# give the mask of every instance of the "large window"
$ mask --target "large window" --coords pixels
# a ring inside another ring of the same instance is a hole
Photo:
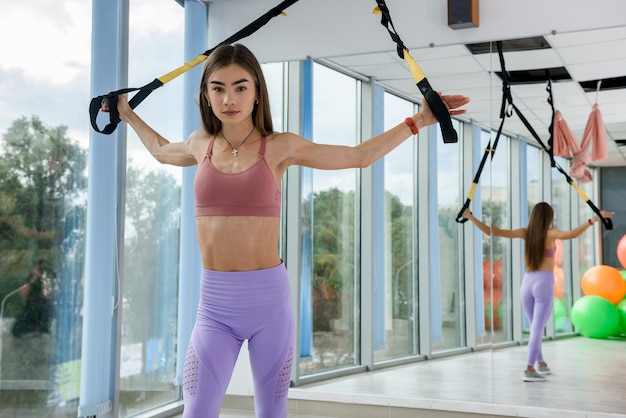
[[[511,240],[507,238],[485,236],[483,242],[483,274],[485,310],[485,328],[492,331],[492,342],[496,343],[510,340],[512,322],[510,309],[512,305],[511,286]],[[511,228],[511,210],[510,199],[511,193],[510,174],[508,169],[509,153],[509,140],[507,136],[501,135],[492,158],[488,158],[489,163],[485,164],[485,173],[482,177],[483,199],[483,218],[490,224],[503,228]],[[496,132],[491,132],[491,135],[484,133],[481,139],[482,148],[486,149],[490,141],[494,144]]]
[[[310,285],[312,304],[312,351],[310,357],[300,359],[301,374],[351,366],[359,362],[356,342],[359,336],[354,333],[359,329],[356,313],[357,287],[358,224],[357,211],[357,169],[326,171],[314,170],[312,176],[312,194],[304,204],[304,212],[312,215],[307,222],[311,232],[312,278]],[[313,73],[313,136],[316,141],[328,144],[353,146],[357,144],[357,121],[358,117],[357,92],[358,84],[356,80],[318,64],[314,64]]]
[[[526,158],[527,163],[525,168],[526,172],[526,190],[527,202],[526,213],[522,213],[523,223],[525,226],[533,206],[537,203],[542,201],[542,190],[543,190],[541,181],[543,172],[542,167],[541,151],[537,147],[526,145],[527,159]]]
[[[86,152],[71,136],[64,127],[50,127],[35,116],[17,119],[4,135],[0,148],[0,194],[2,201],[0,227],[0,295],[2,299],[0,311],[0,367],[2,407],[3,412],[14,411],[14,416],[31,416],[32,411],[41,411],[42,417],[49,406],[75,409],[77,405],[80,366],[81,332],[82,277],[84,260],[86,199]]]
[[[437,130],[438,134],[437,141],[432,143],[437,145],[437,189],[439,260],[430,263],[437,262],[439,271],[438,283],[439,301],[432,300],[431,312],[436,308],[441,322],[431,330],[433,351],[456,348],[465,346],[465,313],[461,309],[465,298],[464,285],[461,279],[461,258],[459,242],[460,226],[455,220],[460,207],[461,191],[461,159],[460,146],[462,142],[461,137],[457,143],[447,144],[442,143],[441,131]],[[461,135],[462,131],[458,122],[454,120],[455,129]],[[436,284],[431,282],[431,287]]]
[[[384,224],[384,288],[376,291],[384,293],[383,312],[375,312],[381,317],[374,320],[380,320],[385,326],[375,329],[374,353],[376,361],[405,356],[416,353],[416,277],[415,236],[414,232],[416,213],[414,207],[416,195],[415,170],[415,137],[404,142],[384,158],[384,187],[385,191]],[[398,124],[398,115],[410,115],[416,113],[416,107],[413,103],[385,92],[384,99],[384,129],[387,130]]]
[[[578,238],[578,267],[576,271],[572,273],[575,285],[572,290],[576,301],[576,296],[581,296],[575,292],[580,292],[580,287],[578,284],[580,279],[588,269],[596,265],[596,244],[598,240],[597,230],[591,229]],[[595,215],[585,200],[577,193],[572,193],[574,199],[578,205],[578,221],[574,222],[574,226],[582,224]],[[579,183],[578,186],[592,201],[597,203],[594,197],[594,185],[591,181],[587,183]],[[590,171],[594,177],[597,175],[597,170],[591,168]],[[600,223],[596,224],[604,231],[604,226]]]
[[[120,416],[124,417],[180,398],[179,387],[175,385],[176,364],[177,312],[181,192],[182,170],[177,167],[160,164],[152,157],[132,130],[128,129],[127,145],[123,273],[122,324],[120,354]],[[172,0],[158,0],[151,2],[130,3],[129,42],[129,86],[140,86],[178,66],[184,61],[183,50],[184,8]],[[170,81],[166,88],[156,90],[136,110],[148,123],[171,142],[182,142],[182,124],[183,76]]]
[[[1,47],[3,58],[0,64],[0,106],[3,110],[0,122],[0,415],[15,417],[39,417],[65,414],[76,416],[79,398],[85,246],[85,225],[87,206],[88,135],[89,125],[88,117],[90,56],[89,51],[91,11],[91,2],[79,2],[70,7],[48,8],[41,4],[4,4],[0,19],[0,34],[4,40]],[[63,12],[63,20],[50,18],[53,11]]]
[[[567,313],[573,303],[573,282],[577,275],[572,273],[578,269],[573,264],[572,254],[577,242],[570,240],[557,242],[557,254],[555,254],[555,272],[554,309],[553,308],[555,333],[568,333],[572,331],[572,326]],[[551,171],[552,184],[551,191],[552,206],[554,210],[554,227],[563,230],[568,230],[572,228],[571,207],[575,203],[571,200],[579,197],[572,193],[573,189],[567,181],[566,177],[554,167]],[[569,172],[569,160],[556,156],[555,161],[565,172]]]

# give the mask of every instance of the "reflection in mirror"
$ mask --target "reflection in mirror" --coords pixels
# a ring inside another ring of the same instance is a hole
[[[507,342],[512,340],[512,323],[510,314],[512,303],[512,280],[511,239],[493,236],[485,238],[484,256],[485,260],[484,272],[490,272],[489,278],[485,277],[485,325],[492,335],[492,344]],[[496,225],[501,228],[511,228],[511,213],[512,207],[510,166],[507,162],[509,158],[509,137],[501,135],[498,142],[494,158],[490,160],[489,175],[484,180],[482,187],[488,191],[489,200],[483,204],[483,219],[488,220],[488,224]],[[495,138],[491,138],[493,144]]]
[[[433,353],[445,350],[449,350],[466,347],[468,343],[465,338],[466,312],[461,307],[465,297],[464,285],[460,268],[461,252],[458,244],[460,237],[458,225],[455,220],[461,193],[461,187],[459,183],[461,166],[461,154],[460,149],[463,140],[459,122],[454,120],[453,125],[460,138],[459,142],[444,144],[438,131],[437,141],[431,141],[431,146],[436,146],[437,185],[438,229],[439,252],[433,251],[433,254],[439,254],[439,273],[438,294],[430,292],[436,296],[431,297],[431,315],[435,318],[439,318],[439,325],[435,320],[431,321],[431,328],[432,349]],[[449,262],[453,260],[458,262]]]
[[[356,234],[356,216],[358,201],[356,193],[357,174],[355,169],[332,171],[314,170],[310,179],[311,193],[304,197],[303,210],[310,216],[306,219],[307,227],[311,234],[310,248],[302,247],[309,253],[302,256],[310,259],[310,283],[302,284],[309,287],[312,303],[308,312],[304,306],[301,315],[306,315],[311,320],[310,352],[302,353],[299,363],[300,374],[304,375],[350,367],[357,363],[359,355],[357,341],[355,309],[357,287],[355,265],[355,257],[357,249]],[[357,135],[355,131],[357,113],[356,98],[357,80],[315,63],[313,69],[314,84],[313,103],[315,118],[313,128],[314,138],[324,138],[325,143],[338,145],[355,146]],[[335,100],[339,97],[354,98],[352,102]],[[335,89],[328,89],[327,85],[334,85]]]
[[[384,325],[375,320],[374,349],[374,361],[377,362],[416,354],[419,343],[416,338],[418,325],[415,320],[417,316],[414,308],[417,294],[416,283],[417,266],[415,262],[416,244],[414,229],[416,211],[414,206],[416,189],[414,182],[414,149],[415,145],[413,141],[406,141],[385,157],[384,163],[385,215],[385,238],[384,242],[385,276],[384,293],[385,301],[374,306],[386,306],[386,312],[375,313],[375,318],[384,318]],[[384,129],[388,130],[397,124],[397,114],[415,114],[414,104],[389,93],[384,94]],[[382,296],[381,292],[373,297]]]

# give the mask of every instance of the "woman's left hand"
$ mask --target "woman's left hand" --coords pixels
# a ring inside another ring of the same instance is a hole
[[[614,216],[615,212],[608,211],[602,210],[600,210],[600,214],[601,214],[603,218],[608,219],[606,218],[611,218]],[[600,220],[598,217],[598,221]],[[596,216],[597,218],[597,215]]]

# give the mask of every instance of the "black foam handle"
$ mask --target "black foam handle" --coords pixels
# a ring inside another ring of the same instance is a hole
[[[96,132],[102,133],[108,135],[115,131],[116,128],[120,121],[119,114],[117,108],[117,95],[113,93],[108,93],[110,94],[95,97],[91,99],[89,109],[91,125]],[[109,123],[104,128],[100,129],[97,124],[97,116],[103,107],[109,107]],[[108,103],[105,105],[105,101]]]
[[[467,208],[468,210],[471,201],[468,197],[465,202],[464,204],[457,214],[455,221],[458,223],[464,223],[468,221],[468,218],[463,217],[463,213]]]
[[[611,219],[609,218],[604,218],[601,214],[600,210],[590,199],[586,202],[598,216],[603,224],[606,230],[612,230],[613,228],[613,224]],[[571,180],[572,179],[569,179],[569,180],[572,185]]]
[[[119,113],[117,107],[117,102],[118,96],[139,90],[134,97],[129,100],[129,106],[133,109],[141,103],[151,93],[156,89],[164,85],[159,79],[155,79],[141,88],[126,88],[111,92],[105,95],[99,96],[92,98],[89,108],[90,120],[92,126],[95,131],[108,135],[114,132],[117,126],[121,121],[119,117]],[[102,108],[108,108],[109,122],[102,130],[97,126],[97,117]],[[105,107],[105,101],[107,102]]]
[[[419,88],[433,113],[438,120],[444,143],[454,143],[458,142],[458,136],[456,131],[453,126],[449,111],[445,104],[443,102],[439,94],[433,90],[426,78],[417,83],[418,88]]]

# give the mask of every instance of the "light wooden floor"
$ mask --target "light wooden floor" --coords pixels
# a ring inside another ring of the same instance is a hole
[[[526,360],[526,346],[519,346],[432,360],[340,378],[290,389],[290,418],[328,417],[375,418],[432,417],[546,417],[581,418],[626,417],[626,339],[595,340],[584,337],[575,337],[546,342],[543,346],[544,355],[553,371],[546,382],[522,382],[522,375]],[[231,400],[228,408],[221,416],[225,418],[253,417],[249,400],[243,399],[240,407]]]

